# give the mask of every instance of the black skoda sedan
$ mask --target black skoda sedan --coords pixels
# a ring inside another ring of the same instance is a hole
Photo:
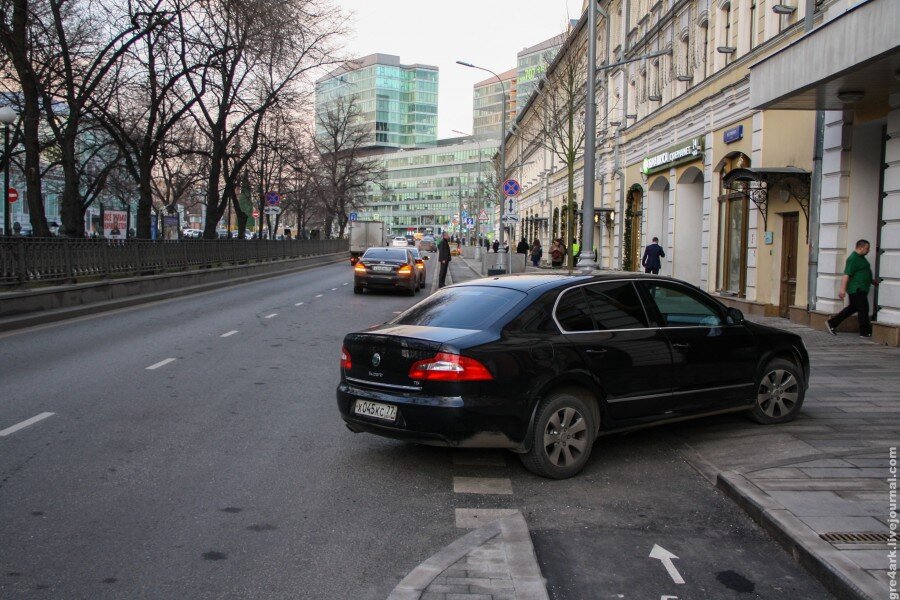
[[[367,249],[354,266],[354,293],[359,294],[363,293],[364,289],[401,289],[411,296],[418,292],[420,276],[416,261],[410,248],[404,245],[403,247],[375,247]]]
[[[341,356],[341,378],[336,395],[341,416],[351,430],[434,445],[507,448],[519,453],[527,469],[549,478],[568,478],[583,469],[597,435],[690,418],[733,411],[747,411],[754,420],[766,424],[788,422],[799,413],[808,384],[809,358],[800,336],[745,321],[742,314],[687,283],[659,276],[619,273],[589,276],[523,275],[482,279],[446,287],[385,324],[345,336]]]

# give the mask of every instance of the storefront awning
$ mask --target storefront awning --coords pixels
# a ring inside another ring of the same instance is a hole
[[[759,210],[764,222],[764,230],[768,230],[767,223],[770,198],[786,202],[793,198],[797,200],[806,218],[808,228],[810,188],[811,177],[809,172],[795,167],[783,168],[740,168],[731,170],[723,178],[723,187],[731,191],[745,194]]]
[[[900,36],[896,25],[900,22],[900,0],[869,0],[860,3],[840,16],[812,31],[797,41],[751,67],[750,88],[750,105],[755,109],[843,110],[883,110],[887,108],[889,95],[900,92]]]

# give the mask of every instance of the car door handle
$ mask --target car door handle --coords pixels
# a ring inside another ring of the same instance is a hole
[[[606,354],[608,350],[604,348],[600,348],[602,349],[587,349],[585,352],[588,354],[598,355],[602,355]]]
[[[691,345],[690,343],[674,343],[673,342],[672,347],[677,350],[686,350],[690,349]]]

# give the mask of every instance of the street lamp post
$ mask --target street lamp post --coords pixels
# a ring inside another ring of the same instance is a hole
[[[9,126],[16,121],[18,115],[10,106],[5,106],[0,109],[0,120],[4,125],[4,180],[3,193],[4,215],[4,236],[11,236],[9,196],[10,180],[10,166],[11,160],[9,138]]]
[[[500,177],[501,181],[498,181],[498,198],[502,198],[502,192],[501,192],[506,170],[505,165],[505,143],[507,123],[506,113],[508,100],[505,85],[499,75],[489,69],[461,61],[456,61],[456,63],[466,67],[477,69],[490,73],[497,79],[500,84],[503,95],[501,124],[500,141]],[[501,247],[503,246],[504,234],[503,209],[505,204],[501,204],[500,209],[501,220],[499,228],[499,235],[498,240]]]

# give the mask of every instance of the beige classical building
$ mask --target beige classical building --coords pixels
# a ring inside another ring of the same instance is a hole
[[[610,19],[598,18],[597,160],[594,174],[596,205],[594,236],[601,266],[638,270],[643,247],[655,236],[667,250],[663,273],[692,282],[747,312],[788,317],[816,324],[840,307],[836,294],[843,262],[857,238],[866,238],[886,249],[887,230],[895,231],[898,215],[878,194],[882,150],[896,160],[883,133],[893,121],[888,99],[900,76],[886,64],[876,73],[884,78],[875,98],[852,111],[829,113],[824,139],[823,178],[815,178],[816,108],[833,109],[854,99],[845,94],[838,100],[839,84],[827,85],[843,68],[863,65],[879,56],[896,56],[900,19],[897,0],[791,2],[764,0],[611,0],[599,3]],[[525,188],[517,204],[521,221],[515,235],[537,236],[545,243],[564,232],[568,164],[548,141],[548,113],[560,112],[559,94],[565,95],[567,60],[586,65],[586,12],[572,32],[507,136],[506,175],[521,178]],[[887,280],[881,289],[876,337],[895,344],[900,314],[900,266],[875,251],[868,258]],[[580,150],[574,165],[574,201],[579,207],[583,196],[583,163]],[[819,103],[799,82],[802,75],[835,99]],[[584,108],[583,90],[570,133],[578,134]],[[857,33],[882,23],[882,33],[866,39]],[[841,57],[826,52],[831,39],[841,42]],[[816,181],[822,182],[821,204],[815,203]],[[815,51],[832,58],[809,63]],[[808,6],[815,8],[810,20],[805,19]],[[855,17],[857,21],[840,26],[839,21]],[[812,64],[822,72],[806,72]]]

